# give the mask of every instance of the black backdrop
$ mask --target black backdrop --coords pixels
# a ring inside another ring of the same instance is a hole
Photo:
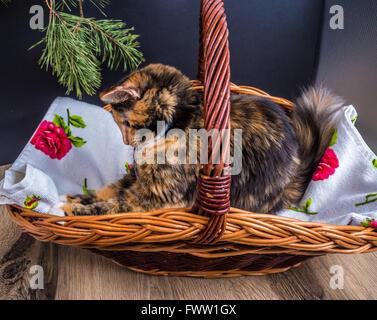
[[[367,143],[377,153],[377,0],[326,0],[325,7],[325,12],[321,39],[319,65],[317,73],[317,82],[323,83],[328,87],[338,94],[344,97],[347,103],[355,106],[358,113],[358,118],[356,125],[358,129]],[[333,30],[327,26],[330,18],[329,9],[333,4],[342,5],[345,14],[344,25],[344,30]]]
[[[309,84],[315,77],[321,31],[324,1],[317,0],[225,0],[230,36],[232,79],[235,83],[252,85],[279,96],[291,98],[296,94],[299,87]],[[0,104],[1,108],[0,127],[0,165],[12,162],[20,152],[55,97],[64,95],[65,91],[51,74],[39,68],[37,61],[41,53],[40,47],[28,52],[27,48],[41,38],[40,32],[29,28],[30,17],[29,10],[33,4],[45,4],[41,1],[13,0],[8,9],[0,5],[0,29],[1,39],[0,62]],[[130,26],[135,26],[135,32],[140,34],[141,49],[145,55],[146,63],[160,62],[176,66],[189,76],[195,78],[197,65],[199,0],[112,0],[110,5],[106,10],[108,17],[124,19]],[[118,80],[122,75],[121,71],[113,72],[103,70],[103,88]],[[88,0],[86,15],[101,17],[96,9],[91,9]],[[99,98],[84,96],[82,100],[100,105]]]

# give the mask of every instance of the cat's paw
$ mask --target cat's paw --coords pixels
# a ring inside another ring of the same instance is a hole
[[[66,194],[68,195],[64,195],[65,199],[66,200],[61,200],[68,203],[74,203],[81,204],[85,205],[93,203],[96,201],[96,197],[92,194],[80,194],[76,195]]]
[[[93,205],[85,205],[78,203],[65,203],[59,207],[63,211],[66,216],[74,216],[91,215],[93,210]]]
[[[74,205],[71,203],[65,203],[58,208],[63,211],[66,216],[74,216],[75,214],[74,215],[75,209],[75,205]]]

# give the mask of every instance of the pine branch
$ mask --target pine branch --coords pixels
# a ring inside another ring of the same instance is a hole
[[[1,3],[7,7],[8,5],[9,4],[10,4],[12,0],[0,0]]]
[[[54,15],[64,24],[65,24],[65,22],[54,8],[55,8],[55,0],[45,0],[45,2],[50,11],[50,18],[51,20],[51,16]]]
[[[56,10],[61,11],[65,10],[66,9],[70,11],[72,11],[72,9],[77,7],[77,1],[75,0],[56,0],[55,2],[55,6]]]
[[[82,0],[78,0],[79,7],[80,13],[80,17],[83,18],[84,16],[83,11]],[[75,29],[74,28],[73,33],[76,33],[81,24],[81,23],[79,20],[76,24]]]
[[[67,9],[71,12],[73,8],[77,8],[79,4],[77,0],[55,0],[56,6],[56,10],[61,11],[65,11],[63,10]],[[110,2],[110,0],[90,0],[90,3],[94,6],[105,16],[106,16],[105,12],[103,10]],[[4,0],[7,1],[12,1],[10,0]]]
[[[106,16],[105,12],[103,10],[110,2],[110,0],[90,0],[91,3],[105,16]]]
[[[136,40],[139,35],[132,34],[133,28],[126,28],[126,24],[119,20],[86,18],[83,11],[82,0],[44,0],[50,11],[49,26],[44,30],[45,34],[42,40],[35,44],[30,49],[42,44],[44,48],[38,63],[47,70],[51,69],[53,74],[58,78],[59,83],[66,87],[68,94],[75,89],[77,97],[81,98],[84,91],[87,95],[94,95],[101,84],[101,65],[104,64],[112,70],[117,69],[122,63],[124,71],[133,71],[143,60],[143,54],[138,50],[139,44]],[[56,10],[57,7],[65,8],[69,5],[73,6],[73,1],[78,5],[80,16]],[[107,4],[108,0],[91,0],[101,7]]]
[[[68,94],[75,89],[77,97],[81,98],[83,91],[89,95],[94,95],[99,87],[101,83],[100,62],[86,42],[84,38],[78,34],[74,34],[72,31],[75,25],[68,22],[64,24],[59,22],[59,19],[53,14],[46,31],[46,36],[42,40],[45,45],[39,63],[41,67],[47,70],[51,68],[53,74],[58,78],[58,82],[67,88],[66,94]]]
[[[107,60],[107,67],[112,70],[117,69],[122,63],[124,71],[136,69],[143,59],[142,53],[138,49],[140,44],[136,41],[139,36],[131,33],[135,28],[126,28],[126,24],[119,20],[110,20],[108,19],[96,20],[92,18],[83,18],[65,13],[60,13],[64,20],[73,23],[80,23],[81,29],[79,31],[86,35],[86,40],[88,43],[96,53],[98,57],[102,57],[101,63],[105,63]]]

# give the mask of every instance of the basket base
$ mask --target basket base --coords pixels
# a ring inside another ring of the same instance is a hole
[[[218,278],[235,277],[247,275],[251,276],[272,274],[277,273],[284,272],[292,268],[297,267],[304,261],[313,257],[285,254],[248,254],[240,256],[236,256],[219,258],[203,258],[184,253],[156,252],[116,251],[102,251],[95,249],[89,249],[94,253],[98,254],[110,260],[120,266],[135,271],[153,275],[176,276],[201,277],[206,278]]]

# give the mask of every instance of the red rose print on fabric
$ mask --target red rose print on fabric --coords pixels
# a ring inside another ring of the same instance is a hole
[[[368,218],[367,217],[365,222],[361,221],[360,224],[365,227],[368,228],[366,227],[371,227],[377,229],[377,221],[373,219]]]
[[[54,123],[44,120],[41,124],[31,141],[35,148],[41,151],[47,155],[52,159],[56,159],[60,160],[69,152],[72,147],[72,143],[71,142],[64,131],[61,127],[57,127]]]
[[[38,201],[42,199],[38,196],[34,195],[30,196],[27,196],[24,202],[24,208],[33,210],[34,209],[38,206]]]
[[[335,173],[335,169],[339,167],[339,162],[334,150],[330,148],[335,145],[337,142],[338,136],[338,132],[337,128],[333,128],[333,134],[330,142],[329,147],[326,151],[317,168],[313,175],[312,180],[315,181],[325,180]]]
[[[127,173],[130,174],[132,169],[133,169],[133,165],[128,163],[127,161],[125,164],[125,165]]]
[[[325,180],[335,173],[335,169],[339,167],[339,161],[333,149],[329,148],[325,151],[325,153],[318,166],[313,176],[312,180],[314,181]]]
[[[72,149],[72,145],[76,147],[81,147],[87,142],[79,137],[72,136],[72,132],[70,126],[71,125],[77,128],[85,128],[86,124],[80,116],[71,116],[68,108],[67,110],[68,124],[66,124],[63,118],[56,113],[52,122],[44,120],[39,127],[36,133],[31,140],[31,144],[35,146],[35,148],[41,151],[47,155],[52,159],[56,159],[60,160],[67,155],[68,152]]]

